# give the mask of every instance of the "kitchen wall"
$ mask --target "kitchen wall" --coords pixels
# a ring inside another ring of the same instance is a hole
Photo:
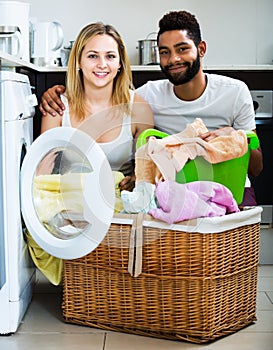
[[[76,0],[72,1],[62,0],[29,0],[30,6],[30,15],[42,21],[59,21],[63,26],[65,38],[65,44],[74,39],[81,28],[88,23],[100,20],[114,25],[123,36],[129,55],[132,64],[138,64],[138,52],[137,48],[138,40],[143,40],[150,33],[158,30],[158,21],[167,11],[185,9],[195,14],[200,23],[204,40],[207,42],[207,52],[204,65],[232,65],[255,64],[272,64],[273,56],[273,23],[272,19],[273,9],[273,0],[183,0],[170,0],[166,1],[154,0],[106,0],[102,1],[94,0]]]

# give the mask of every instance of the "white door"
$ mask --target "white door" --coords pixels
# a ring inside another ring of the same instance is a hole
[[[66,127],[58,127],[47,131],[38,137],[31,146],[24,159],[21,171],[21,210],[27,228],[38,245],[51,255],[65,259],[73,259],[81,257],[87,254],[97,247],[103,239],[108,230],[113,216],[115,200],[114,182],[112,172],[106,156],[97,143],[85,133],[77,129]]]

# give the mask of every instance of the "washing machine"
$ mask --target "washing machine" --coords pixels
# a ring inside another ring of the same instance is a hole
[[[23,235],[23,228],[21,222],[20,197],[19,188],[20,167],[25,154],[32,143],[34,107],[37,103],[35,96],[32,94],[30,84],[27,76],[8,71],[0,71],[0,94],[1,98],[0,125],[1,138],[0,163],[0,193],[1,197],[0,206],[0,307],[1,311],[0,316],[0,333],[5,334],[15,331],[26,310],[31,298],[33,285],[35,280],[35,269],[27,250]]]
[[[27,242],[27,233],[31,235],[37,244],[51,255],[64,259],[72,259],[84,256],[97,247],[105,237],[113,217],[115,198],[113,174],[105,155],[96,142],[85,133],[77,129],[61,127],[52,129],[44,133],[32,143],[33,118],[35,111],[36,97],[32,94],[28,76],[14,72],[0,71],[1,118],[0,129],[1,134],[0,165],[0,308],[0,335],[6,335],[16,332],[31,300],[33,290],[35,283],[35,267],[30,257]]]

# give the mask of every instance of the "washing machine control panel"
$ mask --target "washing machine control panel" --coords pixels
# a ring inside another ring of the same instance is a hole
[[[2,115],[5,121],[13,121],[21,119],[26,119],[34,116],[35,112],[35,108],[38,104],[37,100],[36,95],[32,93],[31,88],[28,77],[25,75],[20,74],[11,72],[1,72],[1,85],[3,97],[2,99],[3,103],[3,113]]]

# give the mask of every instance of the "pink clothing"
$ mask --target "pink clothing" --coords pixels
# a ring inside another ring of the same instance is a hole
[[[149,210],[149,212],[154,218],[162,220],[170,224],[185,220],[201,217],[207,217],[222,216],[229,213],[239,212],[238,206],[230,190],[223,185],[215,182],[207,181],[198,181],[182,184],[167,180],[158,182],[156,186],[155,195],[157,199],[159,208]]]

